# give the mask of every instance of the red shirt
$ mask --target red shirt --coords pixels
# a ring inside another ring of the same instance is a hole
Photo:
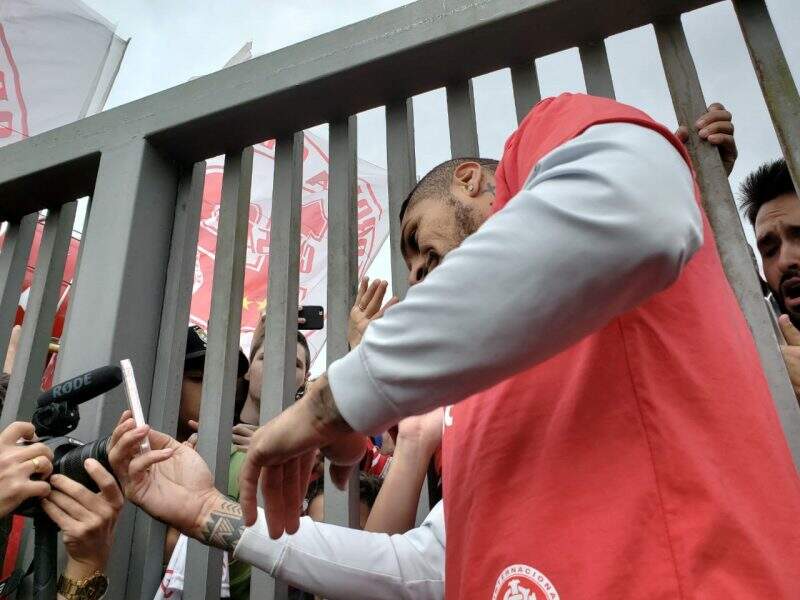
[[[447,542],[446,597],[453,599],[677,599],[741,600],[800,598],[800,484],[765,381],[751,334],[723,272],[713,235],[704,216],[704,245],[689,262],[676,283],[558,355],[452,407],[444,439],[444,485]],[[496,178],[498,211],[519,191],[535,165],[545,155],[597,123],[631,122],[663,134],[689,162],[685,149],[669,131],[638,110],[606,99],[567,94],[540,102],[508,140]]]

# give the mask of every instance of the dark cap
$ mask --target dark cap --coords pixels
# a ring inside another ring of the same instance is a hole
[[[184,371],[188,370],[203,371],[207,346],[207,332],[197,325],[193,325],[188,327],[187,335],[186,350],[184,365]],[[238,358],[238,365],[237,376],[242,377],[247,371],[249,367],[249,362],[241,349],[239,349]]]

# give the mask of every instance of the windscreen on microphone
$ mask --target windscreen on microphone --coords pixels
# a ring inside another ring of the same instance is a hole
[[[54,402],[68,402],[74,404],[79,404],[102,394],[114,388],[122,382],[122,376],[121,369],[117,366],[104,366],[67,380],[54,386],[40,395],[36,403],[39,408]]]

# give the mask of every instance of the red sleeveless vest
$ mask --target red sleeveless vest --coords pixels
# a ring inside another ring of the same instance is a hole
[[[444,488],[446,523],[446,598],[453,599],[543,600],[702,599],[715,600],[800,599],[800,484],[766,384],[752,337],[723,272],[713,236],[704,215],[704,245],[691,260],[676,283],[562,353],[450,408],[444,438]],[[606,99],[567,94],[540,102],[508,140],[497,175],[497,211],[516,194],[540,158],[596,124],[629,121],[663,134],[690,162],[684,147],[669,131],[638,110]]]

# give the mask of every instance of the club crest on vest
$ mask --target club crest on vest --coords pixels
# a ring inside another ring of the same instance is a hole
[[[549,579],[533,567],[522,564],[515,564],[504,569],[498,578],[494,588],[492,600],[560,600],[559,594]]]

